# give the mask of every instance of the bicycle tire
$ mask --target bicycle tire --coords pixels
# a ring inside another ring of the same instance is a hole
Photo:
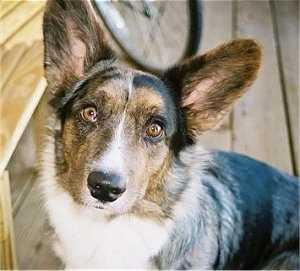
[[[174,57],[172,62],[164,64],[165,65],[151,63],[150,61],[140,54],[132,41],[125,38],[120,30],[116,26],[116,22],[112,22],[109,12],[114,12],[113,9],[118,7],[111,5],[123,4],[127,2],[114,1],[114,2],[105,1],[99,0],[101,1],[94,0],[95,7],[99,15],[115,40],[121,48],[132,61],[139,67],[147,71],[160,75],[169,67],[174,65],[182,60],[195,54],[198,50],[201,38],[202,30],[202,4],[200,0],[187,0],[187,5],[186,10],[187,14],[187,18],[189,18],[189,24],[186,30],[186,41],[183,49],[181,54]],[[108,13],[107,9],[104,6],[109,4],[111,9]]]

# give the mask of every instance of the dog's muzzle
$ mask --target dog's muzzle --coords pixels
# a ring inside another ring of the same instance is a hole
[[[89,174],[87,181],[88,187],[91,195],[95,198],[104,203],[107,202],[112,202],[118,199],[126,190],[126,186],[124,181],[123,178],[118,175],[107,173],[106,173],[99,171],[94,171]]]

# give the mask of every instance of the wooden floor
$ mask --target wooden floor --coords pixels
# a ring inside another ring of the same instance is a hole
[[[231,150],[252,156],[291,173],[299,175],[299,145],[298,141],[299,119],[299,80],[298,53],[299,43],[299,1],[260,1],[205,1],[203,30],[200,52],[204,51],[236,37],[253,37],[264,47],[264,63],[258,78],[254,85],[235,107],[232,113],[218,129],[203,135],[203,146]],[[21,187],[13,177],[12,182],[17,250],[20,269],[58,269],[60,265],[58,260],[54,257],[50,249],[50,238],[48,234],[49,227],[42,207],[41,194],[39,190],[39,180],[34,176]],[[25,138],[19,145],[26,144]],[[10,166],[14,167],[14,158]]]

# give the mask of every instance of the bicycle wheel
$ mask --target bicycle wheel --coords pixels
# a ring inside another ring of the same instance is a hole
[[[145,0],[135,1],[137,0],[94,0],[96,9],[109,30],[119,45],[137,65],[149,71],[159,74],[164,70],[186,57],[190,56],[196,53],[200,44],[202,21],[202,10],[200,0],[161,1]]]

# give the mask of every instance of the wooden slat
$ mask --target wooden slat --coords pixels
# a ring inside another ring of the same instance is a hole
[[[28,192],[28,189],[30,189],[30,184],[32,180],[32,177],[36,172],[35,168],[36,164],[36,154],[37,150],[36,145],[36,137],[37,135],[34,130],[35,128],[35,124],[32,119],[28,124],[15,150],[8,164],[7,169],[10,173],[10,185],[12,193],[11,195],[13,208],[13,213],[16,213],[23,202],[24,198]]]
[[[20,59],[23,55],[27,48],[24,44],[18,44],[20,45],[16,45],[12,50],[5,51],[7,52],[1,57],[1,64],[2,66],[0,87],[2,93],[0,94],[5,95],[4,91],[4,87],[7,81],[12,74],[16,68]]]
[[[31,269],[38,270],[49,269],[47,270],[59,269],[60,263],[53,253],[51,246],[51,239],[49,234],[50,230],[47,222],[45,212],[41,203],[41,197],[37,196],[41,194],[39,186],[39,180],[35,181],[31,190],[28,194],[15,218],[16,232],[16,240],[19,269]]]
[[[4,56],[7,52],[7,50],[3,47],[5,46],[0,45],[0,62],[1,66],[0,64],[1,70],[2,72],[2,60]]]
[[[14,8],[22,2],[18,1],[15,1],[9,0],[11,1],[1,1],[0,7],[1,5],[0,14],[0,19],[1,19],[9,13],[13,11]]]
[[[5,47],[9,49],[16,45],[17,44],[22,43],[28,45],[32,44],[33,42],[34,41],[43,39],[42,32],[43,11],[43,8],[35,14],[32,18],[28,19],[28,20],[25,25],[16,31],[13,36],[6,40],[5,45]]]
[[[7,40],[19,29],[23,26],[37,13],[44,7],[44,3],[41,1],[25,1],[23,2],[22,2],[14,8],[12,12],[8,14],[1,19],[2,27],[1,44],[4,44],[6,40]]]
[[[256,82],[252,88],[235,108],[234,113],[234,150],[240,152],[250,155],[280,168],[289,172],[292,170],[290,157],[288,135],[285,120],[285,114],[283,106],[280,85],[278,66],[276,55],[272,24],[269,7],[267,1],[237,1],[237,19],[238,25],[237,32],[238,36],[245,36],[255,38],[262,43],[264,50],[264,59],[262,69]]]
[[[232,37],[232,1],[203,1],[203,35],[201,41],[200,54],[230,40]],[[201,143],[205,146],[211,148],[216,148],[226,150],[230,150],[231,146],[231,137],[230,124],[229,118],[227,118],[218,129],[204,133],[204,135],[200,137]]]
[[[294,165],[295,167],[295,174],[299,174],[299,131],[299,57],[299,0],[292,1],[273,1],[271,3],[275,9],[275,14],[276,32],[278,40],[278,46],[280,51],[279,55],[282,67],[283,85],[286,97],[288,116],[289,116],[291,133],[292,144],[295,161]]]
[[[17,269],[17,264],[15,246],[14,221],[13,223],[11,201],[9,180],[7,171],[5,171],[1,177],[0,175],[0,250],[0,269],[9,270],[13,269]]]
[[[0,131],[1,140],[0,143],[1,154],[0,159],[0,174],[4,170],[15,148],[41,97],[46,86],[46,82],[43,78],[42,60],[43,56],[43,49],[42,44],[39,42],[33,45],[26,53],[12,76],[5,86],[9,90],[4,90],[4,93],[10,93],[7,95],[3,95],[1,100]]]

